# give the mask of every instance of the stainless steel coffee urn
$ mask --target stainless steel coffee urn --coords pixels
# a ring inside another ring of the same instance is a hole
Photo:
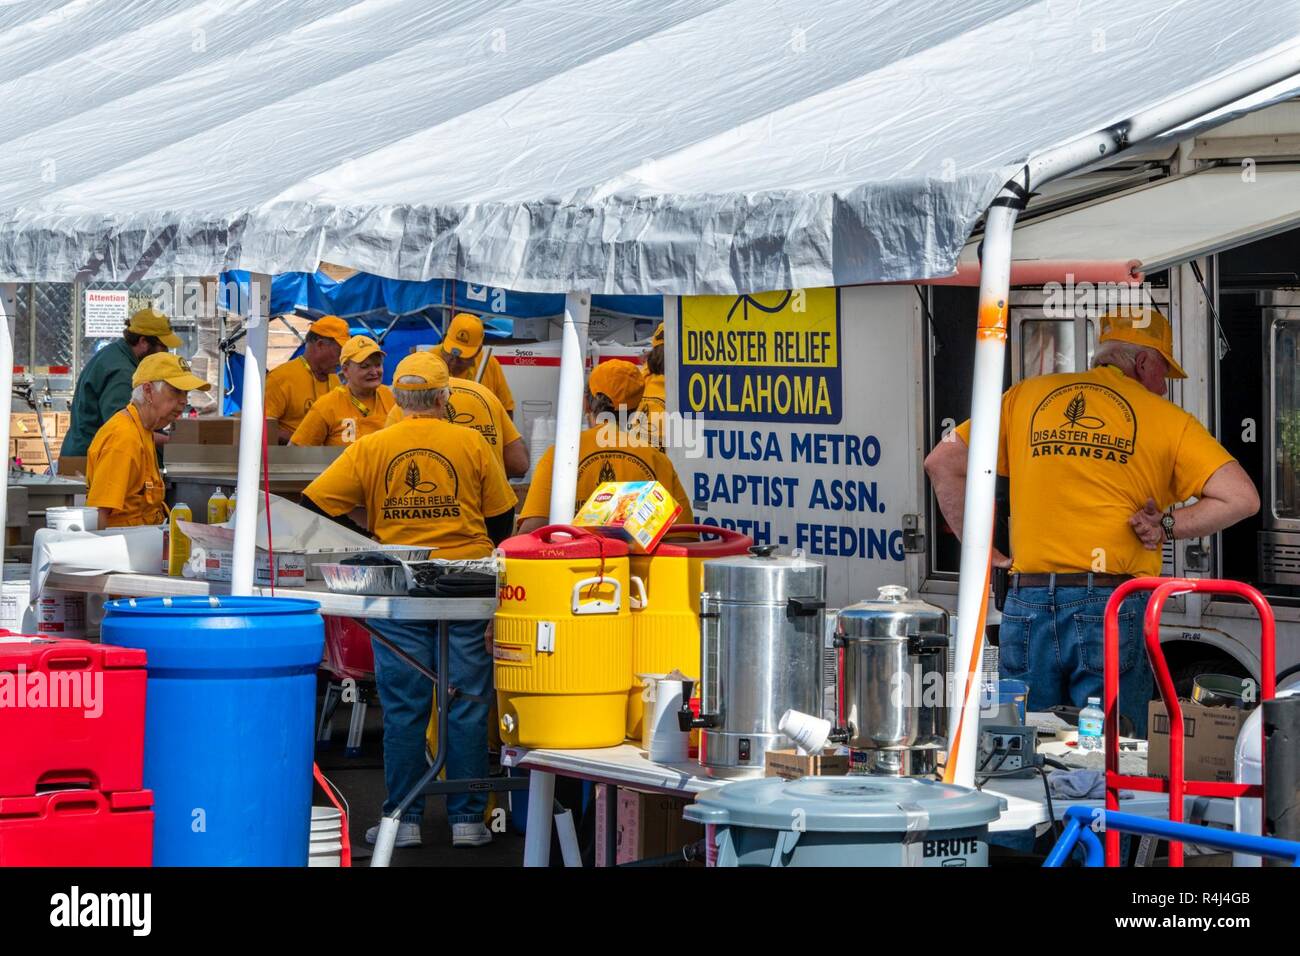
[[[714,559],[704,563],[704,590],[701,596],[702,673],[700,715],[693,719],[689,709],[681,712],[682,727],[701,727],[699,761],[709,775],[728,778],[763,775],[767,750],[793,748],[794,744],[777,729],[784,711],[792,709],[811,714],[821,713],[823,692],[823,645],[825,637],[824,566],[799,556],[777,556],[772,545],[751,546],[749,555]]]
[[[841,690],[843,713],[855,770],[897,776],[921,776],[935,773],[939,753],[945,749],[948,717],[946,675],[948,644],[948,615],[946,610],[918,600],[908,600],[905,586],[880,587],[878,598],[842,609],[838,615],[836,643],[845,651]]]

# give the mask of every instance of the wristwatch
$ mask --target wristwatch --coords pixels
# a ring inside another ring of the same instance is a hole
[[[1174,533],[1174,523],[1173,506],[1161,517],[1161,525],[1164,530],[1165,539],[1171,542],[1175,540]]]

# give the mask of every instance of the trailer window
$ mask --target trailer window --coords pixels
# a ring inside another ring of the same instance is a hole
[[[1273,382],[1276,445],[1274,459],[1274,514],[1280,518],[1300,518],[1300,368],[1297,363],[1300,340],[1300,322],[1279,321],[1274,324],[1274,345],[1270,372]]]
[[[1023,379],[1048,374],[1076,371],[1074,319],[1025,319],[1020,324],[1020,346],[1021,366],[1018,378]],[[1087,360],[1082,367],[1088,367],[1095,349],[1095,322],[1091,318],[1087,322]]]

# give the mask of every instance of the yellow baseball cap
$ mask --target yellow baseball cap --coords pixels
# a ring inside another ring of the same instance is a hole
[[[347,345],[351,336],[350,328],[342,318],[334,315],[326,315],[312,323],[309,327],[309,331],[323,337],[331,339],[343,347]]]
[[[625,406],[633,409],[639,405],[644,392],[644,380],[639,367],[633,363],[619,358],[599,363],[589,376],[588,387],[591,394],[606,394],[617,406]]]
[[[134,313],[128,322],[127,331],[141,335],[157,338],[169,348],[176,348],[182,344],[180,338],[173,332],[167,315],[154,308],[145,308]]]
[[[186,360],[172,353],[160,352],[141,359],[132,377],[132,388],[145,383],[163,381],[179,389],[186,391],[192,390],[209,391],[211,384],[193,374],[189,364]]]
[[[358,335],[350,338],[342,349],[340,358],[341,362],[348,362],[361,363],[375,354],[386,355],[372,338],[362,335]]]
[[[484,338],[484,330],[481,320],[475,315],[468,313],[459,313],[453,317],[441,346],[444,352],[454,357],[469,359],[477,355],[482,346]]]
[[[652,336],[651,339],[652,346],[656,346],[663,345],[665,341],[664,323],[659,323]]]
[[[1155,350],[1160,353],[1169,366],[1168,378],[1183,379],[1188,377],[1173,355],[1173,337],[1170,321],[1156,308],[1122,306],[1102,316],[1100,320],[1099,342],[1119,341]]]
[[[445,387],[449,384],[450,376],[445,362],[433,351],[416,351],[402,359],[394,369],[392,388],[408,390],[422,390]],[[407,376],[421,379],[420,383],[405,383],[400,380]]]

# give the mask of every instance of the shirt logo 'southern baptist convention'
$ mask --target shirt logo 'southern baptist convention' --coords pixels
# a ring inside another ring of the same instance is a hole
[[[1127,464],[1135,450],[1137,425],[1133,408],[1123,396],[1107,386],[1090,383],[1075,383],[1058,388],[1049,393],[1034,411],[1030,425],[1031,457],[1079,457]]]
[[[404,452],[391,460],[385,472],[385,495],[383,509],[385,519],[395,521],[459,517],[461,513],[458,497],[458,477],[455,469],[447,458],[431,449],[417,448]]]

